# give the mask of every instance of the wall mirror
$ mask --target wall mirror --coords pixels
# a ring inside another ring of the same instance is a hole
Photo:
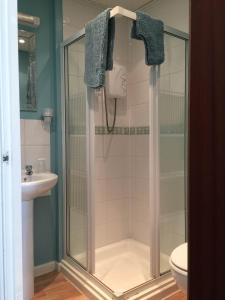
[[[35,32],[24,30],[18,29],[18,39],[19,61],[19,76],[20,98],[20,111],[37,111],[36,82],[36,57],[35,53],[36,47],[36,36]]]

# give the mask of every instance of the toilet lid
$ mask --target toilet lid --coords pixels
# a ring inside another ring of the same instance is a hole
[[[182,270],[187,271],[188,267],[187,266],[187,243],[185,243],[181,245],[174,249],[171,255],[171,262],[178,268]]]

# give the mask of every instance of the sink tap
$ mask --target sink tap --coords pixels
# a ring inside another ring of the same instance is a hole
[[[32,165],[26,165],[25,168],[25,174],[31,176],[33,174]]]

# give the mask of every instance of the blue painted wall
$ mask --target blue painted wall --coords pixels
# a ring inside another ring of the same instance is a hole
[[[61,129],[60,120],[60,65],[59,46],[62,39],[62,0],[18,0],[18,11],[40,17],[41,23],[40,27],[36,30],[37,36],[37,49],[36,53],[37,67],[37,112],[21,112],[21,118],[26,119],[40,119],[43,108],[48,107],[52,107],[55,113],[51,129],[51,170],[59,175],[59,184],[52,192],[51,196],[34,200],[34,264],[39,265],[54,260],[58,259],[62,240],[58,238],[58,233],[62,231],[59,229],[58,214],[61,213],[62,203],[61,191],[62,191],[60,159],[56,159],[61,155],[60,144]],[[60,198],[60,204],[57,202]],[[59,124],[58,122],[59,115]]]
[[[52,136],[54,143],[56,151],[55,150],[52,156],[52,159],[56,168],[55,170],[57,174],[59,174],[57,189],[57,225],[57,233],[56,240],[57,248],[56,246],[57,254],[57,260],[60,261],[63,257],[64,246],[63,242],[64,234],[64,223],[63,190],[63,176],[62,178],[63,171],[62,148],[62,110],[61,87],[61,74],[64,70],[61,70],[61,57],[63,57],[61,46],[63,39],[63,17],[62,0],[55,0],[55,62],[55,77],[56,87],[55,91],[56,93],[55,112],[56,116],[55,130]]]
[[[19,77],[20,95],[20,106],[22,103],[22,107],[26,104],[27,100],[27,87],[28,75],[29,57],[29,53],[25,51],[20,50],[19,53]]]
[[[38,103],[37,112],[21,112],[21,118],[32,119],[40,119],[41,115],[42,109],[46,107],[50,107],[54,106],[55,91],[54,72],[54,0],[18,0],[18,8],[19,12],[21,12],[33,15],[40,17],[41,23],[40,27],[35,30],[37,39],[36,55],[37,65],[37,101]]]

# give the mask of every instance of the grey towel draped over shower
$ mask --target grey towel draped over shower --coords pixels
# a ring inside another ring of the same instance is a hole
[[[113,52],[115,32],[115,18],[110,18],[110,9],[106,9],[94,19],[87,23],[85,30],[85,69],[84,80],[88,87],[97,88],[104,86],[105,82],[105,72],[108,70],[112,70],[113,66]],[[145,45],[145,61],[147,65],[158,65],[164,62],[164,26],[162,21],[151,18],[149,15],[141,12],[137,12],[137,19],[133,23],[131,37],[143,41]]]
[[[146,65],[161,65],[164,61],[164,23],[160,20],[154,19],[148,15],[142,12],[136,12],[137,18],[133,23],[132,31],[131,33],[131,37],[139,40],[143,40],[145,45],[145,61]]]
[[[85,71],[84,78],[85,82],[88,86],[92,88],[96,88],[104,86],[105,80],[105,70],[112,70],[113,66],[113,52],[115,29],[115,18],[110,18],[110,9],[107,9],[101,13],[94,19],[87,23],[85,30]]]

